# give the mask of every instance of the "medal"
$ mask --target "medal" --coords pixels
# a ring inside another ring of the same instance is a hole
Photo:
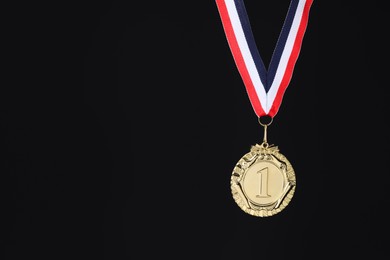
[[[295,64],[298,58],[307,24],[310,10],[313,0],[291,0],[281,32],[268,68],[266,69],[256,46],[243,0],[216,0],[217,7],[220,15],[225,34],[237,68],[241,76],[254,111],[260,124],[264,129],[263,143],[253,145],[248,153],[241,157],[233,168],[230,185],[233,197],[238,206],[245,212],[253,216],[264,217],[275,215],[280,212],[288,205],[292,198],[296,187],[296,179],[294,169],[288,160],[279,150],[277,146],[268,144],[267,137],[267,128],[272,122],[279,109],[285,91],[290,82]]]

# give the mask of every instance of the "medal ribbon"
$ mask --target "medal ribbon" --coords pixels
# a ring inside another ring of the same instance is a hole
[[[258,117],[266,115],[274,117],[277,113],[281,104],[284,93],[290,82],[296,61],[299,55],[304,34],[307,26],[310,8],[313,0],[291,0],[289,8],[271,60],[267,71],[261,58],[257,48],[243,0],[216,0],[216,2],[228,43],[237,67],[243,81],[253,108]]]

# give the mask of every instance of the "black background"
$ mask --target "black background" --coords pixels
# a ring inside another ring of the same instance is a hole
[[[1,228],[2,260],[37,257],[43,259],[148,259],[154,258],[189,259],[312,259],[356,256],[383,259],[386,255],[388,220],[386,214],[388,206],[388,119],[387,46],[386,8],[378,1],[314,1],[300,55],[280,109],[269,129],[269,142],[276,144],[292,163],[297,177],[297,189],[291,202],[282,212],[269,218],[260,218],[245,214],[235,203],[230,192],[230,175],[236,162],[253,144],[261,142],[262,133],[231,55],[214,1],[95,1],[82,3],[44,4],[30,3],[11,6],[3,10],[8,14],[3,31],[4,52],[7,56],[1,89],[1,197]],[[262,59],[268,64],[289,4],[287,0],[267,1],[247,0],[245,4]]]

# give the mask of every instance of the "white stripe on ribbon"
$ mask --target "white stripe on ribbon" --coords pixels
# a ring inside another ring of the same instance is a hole
[[[237,11],[234,0],[225,0],[225,2],[231,22],[237,42],[241,51],[242,55],[246,65],[247,70],[249,74],[260,102],[264,111],[268,110],[267,109],[267,94],[265,88],[260,79],[259,73],[255,65],[254,60],[250,51]]]
[[[264,110],[267,114],[271,108],[273,104],[279,88],[281,82],[284,76],[286,69],[297,35],[298,30],[300,25],[304,8],[306,2],[305,0],[301,0],[298,4],[296,12],[294,18],[293,23],[289,32],[287,40],[276,72],[274,80],[269,90],[266,94],[267,96],[266,98],[267,102]]]

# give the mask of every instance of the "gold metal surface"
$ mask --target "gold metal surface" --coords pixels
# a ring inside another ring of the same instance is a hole
[[[269,146],[266,140],[266,124],[264,127],[264,141],[261,145],[257,144],[251,147],[250,152],[246,154],[238,161],[233,170],[231,178],[231,189],[234,200],[242,210],[251,215],[261,217],[271,216],[278,213],[284,209],[292,199],[296,185],[295,173],[292,166],[285,156],[281,154],[276,146]]]

